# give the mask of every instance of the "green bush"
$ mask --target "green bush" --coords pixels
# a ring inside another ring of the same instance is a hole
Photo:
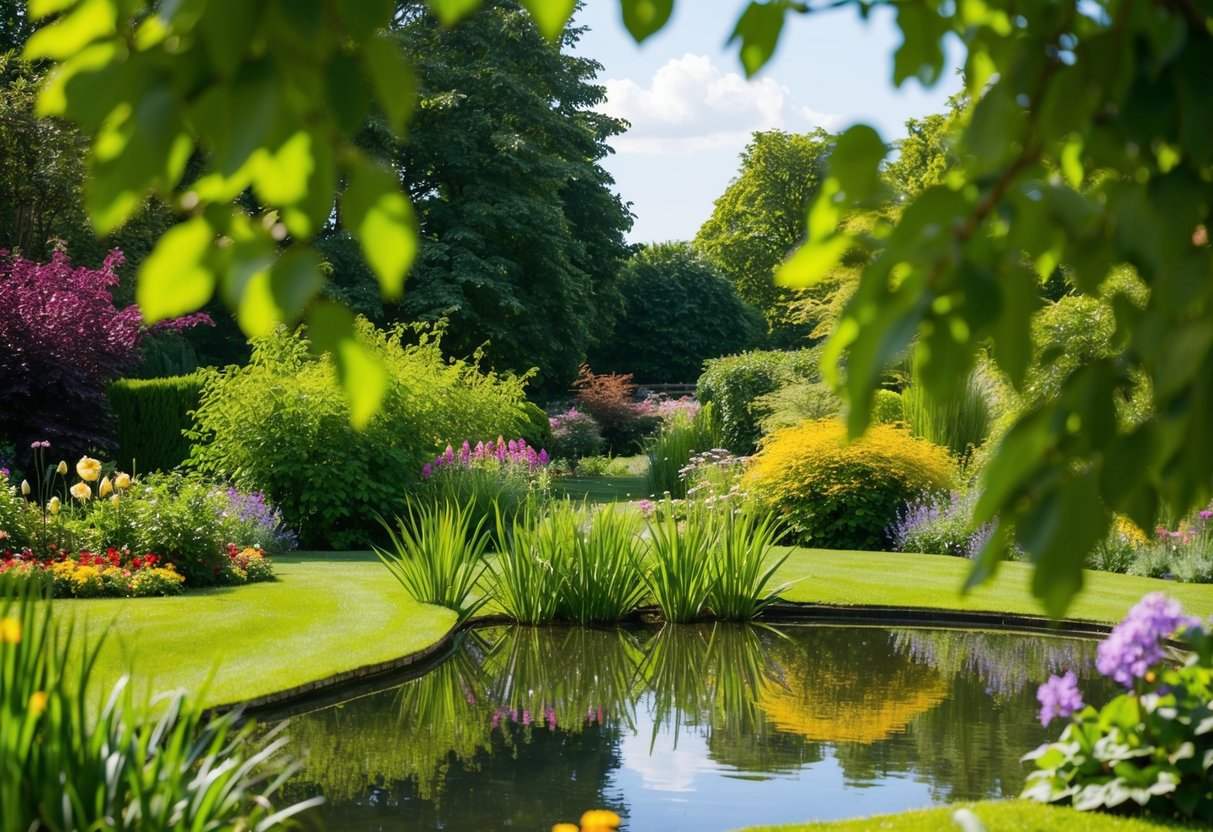
[[[649,463],[647,482],[648,493],[659,497],[667,493],[674,499],[685,498],[688,485],[682,471],[696,453],[703,453],[718,447],[722,439],[717,420],[714,415],[714,406],[710,403],[702,406],[694,416],[689,417],[684,414],[674,416],[652,442],[647,452]]]
[[[540,450],[546,450],[553,456],[552,448],[554,443],[553,429],[547,413],[535,403],[528,401],[523,403],[523,420],[519,427],[519,434],[530,446]]]
[[[990,433],[992,422],[992,412],[987,384],[981,372],[975,369],[970,372],[963,386],[944,402],[935,402],[915,380],[919,373],[917,356],[911,360],[911,383],[901,395],[905,419],[913,435],[945,447],[964,460],[984,443]]]
[[[420,479],[422,466],[447,444],[469,438],[516,436],[527,422],[523,378],[482,372],[474,362],[445,360],[436,333],[399,327],[383,333],[362,319],[358,324],[358,338],[388,368],[389,387],[380,411],[361,432],[351,427],[347,402],[330,363],[311,354],[304,337],[281,330],[255,342],[250,364],[209,375],[195,419],[193,466],[228,480],[243,490],[262,492],[281,510],[288,524],[298,531],[303,548],[352,548],[362,546],[381,529],[376,518],[403,512],[407,487]],[[419,343],[405,342],[419,335]]]
[[[713,404],[720,422],[725,447],[737,453],[748,454],[754,451],[762,434],[759,421],[763,412],[754,406],[755,400],[790,384],[801,382],[820,382],[818,349],[794,351],[754,351],[705,361],[705,370],[698,380],[696,396],[701,402]]]
[[[783,519],[803,544],[826,548],[886,550],[890,542],[889,532],[901,507],[930,493],[949,490],[955,478],[955,466],[945,449],[909,435],[903,428],[874,424],[861,439],[846,443],[846,427],[838,420],[822,420],[775,432],[768,437],[743,478],[741,487]]]
[[[871,420],[873,424],[892,424],[905,421],[903,396],[898,392],[882,388],[875,391],[872,404]]]
[[[843,403],[840,397],[824,384],[813,382],[794,382],[755,399],[751,407],[752,412],[759,414],[759,426],[764,434],[783,428],[792,427],[805,421],[836,417],[842,412]],[[874,407],[873,422],[879,421]],[[900,402],[898,402],[898,414],[900,419]]]
[[[0,553],[7,550],[18,551],[31,544],[31,533],[38,518],[20,492],[19,485],[9,481],[7,474],[0,472]]]
[[[112,383],[109,389],[109,400],[117,419],[117,451],[113,460],[124,470],[145,472],[174,469],[190,457],[191,443],[183,434],[193,426],[190,412],[197,408],[205,377],[200,372],[189,375],[149,379],[121,379]]]

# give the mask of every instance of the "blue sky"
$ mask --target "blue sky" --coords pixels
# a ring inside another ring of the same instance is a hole
[[[819,126],[834,131],[861,120],[875,126],[887,140],[902,136],[906,119],[944,110],[947,97],[960,89],[960,80],[951,72],[931,91],[910,80],[898,90],[892,86],[892,54],[900,40],[889,9],[877,9],[866,23],[850,8],[810,16],[790,15],[774,59],[752,81],[745,81],[735,51],[724,47],[743,0],[681,0],[667,28],[638,47],[621,25],[618,0],[589,0],[576,21],[589,28],[577,50],[604,65],[598,81],[607,87],[606,111],[632,122],[632,130],[611,142],[616,152],[603,163],[637,218],[630,239],[635,242],[691,239],[737,171],[740,153],[753,130],[777,128],[802,133]]]

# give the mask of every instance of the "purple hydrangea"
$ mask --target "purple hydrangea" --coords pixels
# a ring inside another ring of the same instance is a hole
[[[1185,616],[1178,601],[1156,592],[1146,596],[1132,608],[1124,619],[1099,646],[1097,664],[1100,673],[1131,689],[1136,679],[1144,678],[1149,670],[1164,658],[1162,642],[1175,634],[1177,630],[1199,625],[1199,620],[1191,616]]]
[[[1041,704],[1040,719],[1042,726],[1046,726],[1056,717],[1067,718],[1085,706],[1077,684],[1077,679],[1073,671],[1067,671],[1063,676],[1052,675],[1049,680],[1040,686],[1037,692],[1037,700]]]

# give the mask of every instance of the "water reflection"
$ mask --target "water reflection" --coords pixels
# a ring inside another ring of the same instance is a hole
[[[330,801],[322,813],[332,829],[544,829],[593,805],[613,808],[627,819],[627,829],[730,829],[745,825],[849,816],[1016,793],[1024,780],[1019,756],[1047,738],[1036,720],[1035,686],[1047,673],[1073,667],[1094,694],[1093,643],[1009,634],[857,627],[797,627],[777,629],[744,625],[668,625],[660,629],[498,628],[469,632],[455,655],[425,676],[395,689],[289,720],[293,742],[309,752],[308,766],[289,787],[295,796],[324,793]]]

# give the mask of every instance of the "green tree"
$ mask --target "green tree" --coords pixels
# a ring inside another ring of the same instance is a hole
[[[850,432],[863,431],[880,377],[917,336],[929,349],[922,380],[935,397],[946,398],[986,345],[1013,384],[1023,386],[1032,357],[1031,319],[1040,302],[1039,276],[1065,265],[1077,290],[1091,295],[1114,268],[1130,266],[1149,292],[1145,305],[1118,304],[1114,354],[1074,370],[1055,397],[1019,416],[988,467],[977,520],[1001,519],[971,579],[987,578],[1012,535],[1037,564],[1033,589],[1058,614],[1081,585],[1082,555],[1105,534],[1113,509],[1149,529],[1164,501],[1179,513],[1207,502],[1213,489],[1213,279],[1213,251],[1207,238],[1213,195],[1213,98],[1205,93],[1213,67],[1213,15],[1206,1],[1063,0],[1047,3],[853,0],[861,14],[880,4],[894,7],[902,39],[893,56],[893,81],[934,85],[945,68],[944,38],[961,46],[971,111],[957,127],[957,174],[908,200],[895,227],[877,222],[870,231],[841,224],[854,210],[885,205],[891,195],[879,172],[889,147],[873,129],[860,124],[841,134],[808,215],[806,240],[776,273],[781,285],[803,289],[824,278],[858,245],[872,256],[822,359],[827,380],[848,390]],[[206,0],[148,8],[135,0],[31,0],[30,18],[60,15],[28,39],[26,56],[60,62],[38,99],[41,114],[68,116],[94,135],[87,208],[100,233],[107,233],[134,215],[148,190],[168,195],[190,218],[167,233],[141,271],[140,297],[151,320],[191,311],[220,290],[249,333],[306,316],[318,348],[331,354],[352,400],[351,419],[365,425],[387,388],[386,371],[355,341],[351,313],[322,299],[318,256],[304,244],[331,214],[338,180],[350,182],[340,201],[387,298],[398,297],[415,251],[411,209],[392,172],[370,162],[349,141],[374,97],[399,130],[410,110],[409,72],[383,31],[397,7],[389,0]],[[787,14],[816,15],[851,4],[755,0],[744,5],[731,36],[748,75],[757,72],[773,55]],[[663,28],[673,0],[620,0],[624,23],[639,41]],[[1116,423],[1115,397],[1144,377],[1153,390],[1157,416],[1132,427]],[[523,0],[544,36],[558,38],[577,0]],[[176,194],[191,147],[201,144],[210,154],[200,180]],[[271,213],[258,221],[225,206],[250,185]],[[443,23],[454,23],[480,5],[477,0],[428,0]],[[280,255],[274,241],[289,234],[294,242]]]
[[[694,241],[696,247],[715,263],[736,287],[739,297],[762,311],[775,341],[787,347],[807,334],[807,330],[794,314],[793,305],[805,293],[776,285],[772,279],[776,269],[805,236],[804,218],[809,204],[820,185],[830,145],[830,136],[820,129],[805,135],[775,130],[755,133],[741,156],[740,171],[716,202],[713,213],[700,229]]]
[[[687,243],[667,243],[645,247],[632,256],[624,268],[620,283],[625,305],[610,339],[591,353],[591,365],[601,372],[630,373],[643,382],[678,382],[694,380],[702,373],[704,360],[752,348],[765,329],[761,314],[741,301],[732,285],[715,267]]]
[[[621,303],[616,284],[631,218],[599,162],[609,151],[607,139],[624,131],[624,123],[592,110],[604,99],[604,89],[592,82],[601,65],[569,53],[581,30],[569,27],[555,44],[546,40],[515,1],[492,0],[456,28],[445,28],[420,2],[406,3],[396,31],[401,48],[414,65],[419,85],[419,106],[404,140],[393,151],[393,161],[419,217],[421,248],[399,307],[387,312],[412,320],[448,319],[444,347],[466,356],[488,341],[483,354],[492,367],[522,372],[538,366],[537,384],[566,390],[591,344],[607,332]]]

